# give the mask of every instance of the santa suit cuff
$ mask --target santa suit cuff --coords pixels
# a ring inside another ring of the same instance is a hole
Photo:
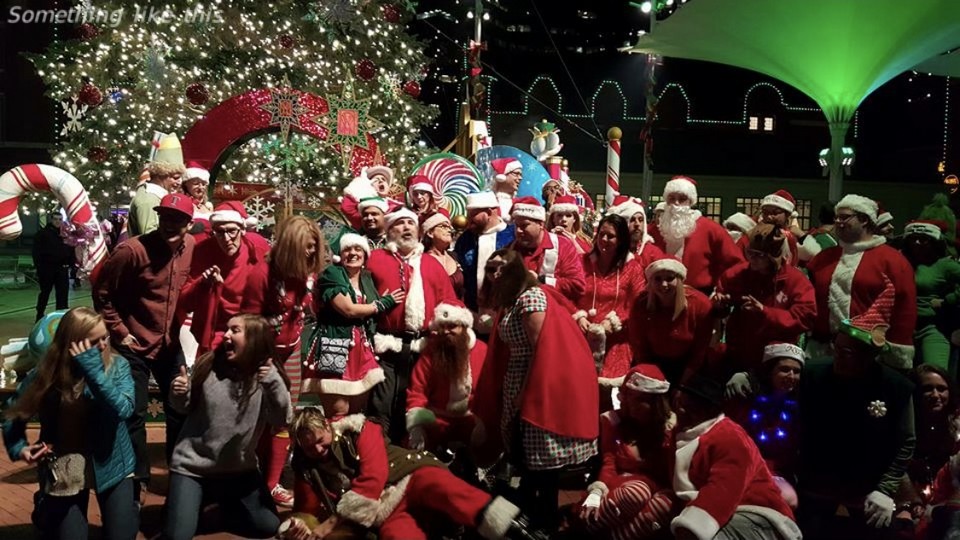
[[[880,361],[888,366],[898,370],[909,369],[913,367],[913,360],[915,352],[914,346],[889,343],[889,349],[881,353],[879,357]]]
[[[380,500],[367,497],[360,494],[353,490],[344,492],[337,504],[337,513],[344,518],[359,524],[365,527],[371,527],[376,520],[380,509]]]
[[[553,277],[545,276],[543,276],[543,280],[544,284],[545,284],[556,287],[557,283],[557,278]]]
[[[688,505],[671,523],[671,532],[675,534],[678,528],[682,528],[691,532],[699,540],[710,540],[717,534],[720,529],[720,525],[715,518],[703,509],[693,505]]]
[[[588,494],[595,492],[599,493],[603,498],[609,493],[609,489],[607,485],[603,482],[598,480],[594,482],[587,486],[587,490]]]

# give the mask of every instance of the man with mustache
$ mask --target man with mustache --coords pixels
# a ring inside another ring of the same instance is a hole
[[[434,257],[423,257],[423,247],[419,242],[418,215],[406,208],[399,208],[385,215],[388,243],[386,248],[375,250],[371,255],[367,265],[378,291],[394,291],[401,288],[407,296],[395,309],[379,314],[374,346],[386,379],[372,390],[369,406],[370,417],[382,425],[390,440],[399,443],[405,435],[405,394],[410,383],[410,377],[417,355],[424,349],[427,333],[437,305],[444,302],[457,302],[450,280],[442,264]]]
[[[486,344],[477,340],[472,328],[474,315],[464,307],[441,303],[435,309],[426,350],[420,357],[414,369],[407,395],[406,425],[410,435],[410,446],[416,449],[433,451],[439,448],[455,449],[467,445],[476,422],[475,418],[469,411],[473,391],[487,352]]]
[[[681,259],[688,272],[686,284],[710,295],[721,275],[729,268],[744,261],[742,252],[737,248],[729,234],[721,225],[706,217],[692,207],[697,203],[697,186],[695,181],[689,177],[677,176],[668,181],[664,189],[665,211],[659,222],[659,227],[651,231],[655,244],[667,254]]]
[[[358,205],[361,222],[360,230],[367,239],[372,249],[380,249],[386,246],[387,240],[385,226],[385,216],[389,207],[389,202],[383,198],[377,197],[369,197],[361,200]]]
[[[534,197],[523,197],[515,200],[511,213],[516,230],[516,238],[511,247],[520,253],[528,270],[537,276],[540,282],[554,287],[572,302],[576,302],[584,292],[586,283],[582,262],[582,258],[571,240],[545,229],[546,211]]]
[[[649,228],[646,220],[645,203],[639,198],[623,195],[619,195],[614,198],[613,203],[607,211],[608,214],[615,214],[621,216],[627,221],[630,233],[631,251],[640,260],[640,267],[644,269],[653,261],[661,259],[664,255],[660,248],[653,244],[653,239],[649,232]]]

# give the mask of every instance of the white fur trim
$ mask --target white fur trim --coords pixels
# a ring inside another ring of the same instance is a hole
[[[389,352],[398,353],[402,351],[403,344],[403,340],[399,337],[387,334],[376,333],[374,337],[374,349],[376,354],[381,354]],[[416,353],[421,352],[426,344],[426,338],[423,337],[410,341],[410,351]]]
[[[368,258],[369,258],[371,251],[369,242],[366,237],[353,233],[346,233],[339,238],[339,251],[341,254],[345,248],[352,247],[360,247],[365,253]]]
[[[894,218],[890,212],[886,211],[879,214],[877,218],[877,226],[881,226],[885,225],[893,220]]]
[[[550,232],[547,235],[551,241],[552,247],[543,251],[543,258],[540,270],[539,275],[544,277],[544,282],[549,285],[556,286],[556,270],[559,259],[559,249],[560,241],[557,234]]]
[[[720,525],[714,517],[700,507],[688,505],[679,515],[672,520],[670,528],[672,533],[676,534],[677,528],[683,528],[691,532],[699,540],[709,540],[713,538],[720,529]]]
[[[545,210],[542,206],[522,203],[512,205],[511,216],[515,218],[519,217],[526,218],[543,222],[546,218],[546,214]]]
[[[507,175],[516,170],[522,170],[523,166],[519,160],[513,160],[506,163],[503,171],[496,174],[494,178],[496,182],[507,182]]]
[[[360,433],[364,426],[366,421],[366,416],[361,413],[355,413],[341,418],[330,423],[332,429],[339,435],[350,432],[355,433]]]
[[[906,236],[912,234],[926,235],[937,240],[941,239],[941,232],[938,226],[928,223],[909,223],[904,228],[903,235]],[[878,225],[883,225],[878,221]]]
[[[911,345],[896,344],[888,342],[889,346],[888,350],[882,352],[879,356],[879,361],[895,369],[901,370],[913,368],[915,351],[915,347]]]
[[[363,496],[352,490],[350,490],[341,495],[336,508],[338,514],[343,517],[361,525],[365,527],[370,527],[374,525],[380,511],[381,503],[380,499],[374,499]]]
[[[635,372],[630,374],[629,378],[625,380],[624,384],[627,389],[643,393],[654,394],[665,394],[669,391],[670,385],[669,381],[655,379],[644,375],[640,373]]]
[[[606,315],[605,319],[610,322],[612,333],[616,333],[623,329],[622,321],[619,318],[619,317],[615,311],[611,311]]]
[[[389,208],[389,203],[384,199],[377,196],[360,199],[358,205],[358,211],[362,212],[364,210],[371,207],[379,209],[385,214],[386,214]]]
[[[587,312],[584,310],[580,310],[576,312],[572,316],[574,320],[579,322],[580,319],[585,318],[588,316]]]
[[[729,225],[731,224],[736,226],[744,232],[748,232],[756,226],[756,223],[753,218],[746,214],[741,212],[738,212],[728,217],[723,223],[724,227],[729,229]]]
[[[666,203],[665,201],[661,201],[655,205],[654,212],[660,211],[664,211],[666,208]]]
[[[456,416],[463,416],[468,412],[469,398],[472,392],[472,371],[468,356],[467,361],[467,368],[463,378],[459,380],[450,380],[449,397],[446,407],[446,411]]]
[[[853,279],[863,255],[862,250],[851,253],[844,253],[839,260],[831,278],[828,290],[829,323],[831,332],[835,333],[839,330],[841,322],[849,318],[850,314],[851,293],[853,284]]]
[[[187,167],[182,177],[184,182],[192,179],[196,178],[201,180],[204,185],[209,185],[210,177],[210,173],[208,170],[198,167]]]
[[[421,225],[421,233],[424,235],[437,226],[445,222],[449,224],[451,220],[446,215],[440,212],[436,212],[428,217]]]
[[[689,471],[693,456],[699,447],[699,438],[710,430],[725,417],[722,413],[717,417],[706,421],[676,435],[676,446],[673,488],[678,498],[687,501],[692,501],[698,496],[698,490],[689,478]]]
[[[873,200],[863,196],[850,194],[843,197],[835,206],[835,211],[841,208],[845,208],[867,215],[872,223],[877,224],[878,216],[878,204]]]
[[[450,324],[464,326],[468,328],[472,328],[474,319],[472,314],[467,308],[445,303],[440,303],[434,309],[434,316],[429,325],[430,330],[436,330],[442,324]]]
[[[434,186],[427,182],[419,181],[412,184],[408,187],[408,192],[412,194],[416,191],[423,191],[428,192],[435,195]]]
[[[344,196],[348,196],[358,201],[364,199],[378,197],[379,195],[365,174],[360,174],[362,175],[355,178],[344,188],[343,192]]]
[[[383,493],[380,498],[380,507],[374,525],[379,526],[396,510],[405,495],[406,489],[411,477],[408,475],[402,479],[396,484],[385,488]]]
[[[509,531],[513,522],[520,514],[520,509],[515,505],[503,497],[497,496],[484,509],[482,518],[479,524],[477,531],[480,536],[489,540],[498,540],[504,538]]]
[[[602,497],[606,497],[609,492],[609,488],[604,482],[597,480],[587,486],[586,493],[598,492]]]
[[[764,349],[762,361],[763,362],[779,358],[786,358],[798,361],[802,366],[805,362],[806,356],[802,348],[794,344],[786,343],[778,343],[767,345]]]
[[[404,304],[404,321],[407,330],[416,332],[424,328],[425,318],[425,292],[421,270],[422,254],[422,245],[420,245],[420,253],[416,253],[410,256],[406,259],[411,268],[411,274],[409,278],[409,289]]]
[[[401,207],[385,215],[385,226],[389,229],[397,221],[404,218],[412,220],[416,226],[419,222],[419,217],[411,210],[405,207]]]
[[[623,383],[625,377],[623,376],[614,378],[598,377],[598,382],[601,387],[608,388],[619,388]]]
[[[479,291],[484,282],[485,276],[485,266],[491,255],[497,248],[496,242],[498,234],[508,226],[505,222],[500,221],[496,226],[478,236],[477,253],[477,290]]]
[[[549,214],[558,213],[565,213],[580,214],[580,208],[576,204],[568,203],[560,203],[551,205],[549,210]]]
[[[490,191],[483,191],[481,192],[473,193],[466,195],[466,207],[468,210],[473,209],[482,209],[499,208],[499,202],[496,195]]]
[[[794,203],[787,199],[776,194],[769,194],[761,199],[761,206],[772,206],[786,211],[791,213],[794,212],[796,207]]]
[[[636,213],[644,213],[644,207],[633,199],[631,199],[609,208],[608,213],[618,215],[629,221]]]
[[[385,374],[381,367],[370,369],[361,380],[350,381],[341,379],[328,378],[326,379],[319,379],[318,384],[320,395],[331,395],[354,396],[361,395],[367,392],[381,382],[385,381]]]
[[[245,220],[240,213],[234,210],[218,210],[220,211],[215,211],[210,214],[209,220],[212,225],[223,223],[234,223],[242,227],[246,225]]]
[[[666,183],[663,194],[664,201],[667,199],[668,194],[673,193],[678,193],[686,195],[691,200],[691,206],[696,204],[698,199],[697,194],[697,188],[690,178],[684,177],[675,177]]]
[[[687,270],[681,261],[671,258],[663,258],[654,261],[648,265],[644,272],[646,278],[649,282],[653,275],[660,271],[670,271],[681,277],[681,279],[685,280],[687,275]]]

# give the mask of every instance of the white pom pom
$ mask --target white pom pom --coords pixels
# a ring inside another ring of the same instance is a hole
[[[596,316],[597,315],[597,311],[595,308],[591,308],[588,312],[588,316],[591,317],[591,318]]]

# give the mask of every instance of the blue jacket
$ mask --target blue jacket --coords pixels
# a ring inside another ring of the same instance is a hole
[[[476,311],[478,307],[477,271],[479,262],[478,260],[479,238],[475,232],[467,230],[457,240],[454,249],[461,265],[464,277],[464,304],[471,310]],[[496,234],[494,249],[500,249],[508,247],[515,240],[515,226],[508,223],[505,228]]]
[[[123,479],[133,473],[136,461],[125,420],[133,415],[135,403],[134,384],[127,359],[115,354],[109,371],[105,371],[98,348],[91,348],[74,359],[83,372],[85,381],[84,396],[92,401],[88,422],[86,458],[92,462],[95,492],[99,493],[117,484]],[[49,392],[42,401],[39,414],[41,426],[40,440],[57,448],[57,428],[59,400],[55,392]],[[5,420],[2,427],[4,442],[11,460],[19,459],[21,450],[28,444],[26,437],[26,420]],[[12,407],[36,377],[37,371],[35,367],[18,386],[14,395],[6,404],[5,408]]]

